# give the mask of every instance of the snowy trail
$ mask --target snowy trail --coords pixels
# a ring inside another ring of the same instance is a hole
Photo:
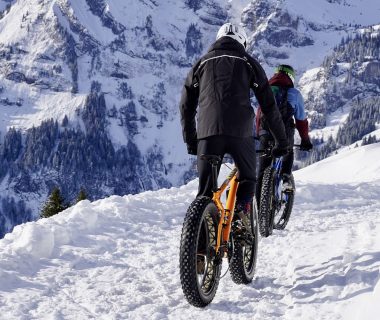
[[[189,306],[183,296],[179,280],[178,257],[182,220],[187,207],[194,196],[197,185],[196,180],[183,187],[122,197],[115,196],[92,203],[85,201],[55,217],[16,227],[13,233],[7,235],[0,243],[0,319],[201,319],[349,319],[372,319],[380,310],[377,302],[380,297],[380,177],[364,183],[327,184],[303,182],[303,175],[297,173],[297,192],[295,209],[287,229],[260,241],[256,277],[249,286],[238,286],[231,281],[229,274],[222,279],[216,296],[212,304],[203,311]],[[367,311],[368,317],[362,316]]]

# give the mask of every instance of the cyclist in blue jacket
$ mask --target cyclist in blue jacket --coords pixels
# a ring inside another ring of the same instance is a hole
[[[306,117],[303,97],[299,90],[294,87],[295,71],[290,65],[279,65],[276,69],[274,76],[269,81],[282,117],[285,127],[289,146],[294,145],[294,136],[296,127],[301,138],[301,145],[300,149],[307,151],[311,150],[313,146],[310,141],[309,134],[308,121]],[[259,106],[256,122],[256,133],[260,140],[261,148],[267,148],[269,142],[273,139],[266,123],[267,119],[262,113]],[[283,157],[283,165],[282,169],[283,187],[284,191],[293,191],[293,187],[290,180],[290,176],[294,159],[294,153],[291,147],[289,153]],[[259,164],[257,190],[256,192],[258,204],[261,190],[262,179],[265,168],[271,164],[271,157],[262,157]]]

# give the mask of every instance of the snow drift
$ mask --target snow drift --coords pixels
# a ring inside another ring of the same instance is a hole
[[[363,319],[363,310],[367,313],[365,319],[375,318],[379,311],[380,281],[380,174],[378,162],[380,143],[350,150],[295,173],[297,184],[296,205],[287,229],[259,242],[258,270],[254,281],[248,286],[234,285],[228,275],[223,278],[213,303],[203,311],[189,306],[183,296],[179,280],[178,259],[179,243],[182,221],[187,207],[195,195],[197,186],[196,179],[185,186],[121,197],[115,196],[94,202],[84,201],[54,217],[18,226],[0,242],[0,313],[4,319],[195,319],[229,318],[236,319]],[[362,172],[354,173],[358,166],[365,167]]]

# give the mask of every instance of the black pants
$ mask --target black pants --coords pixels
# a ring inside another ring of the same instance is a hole
[[[227,136],[212,136],[198,141],[198,147],[197,151],[198,157],[198,163],[199,185],[198,196],[212,196],[212,189],[211,166],[207,161],[200,159],[200,155],[204,154],[211,155],[218,155],[222,157],[227,153],[231,155],[239,172],[238,174],[238,178],[240,182],[237,193],[237,202],[247,202],[251,201],[254,195],[255,189],[256,173],[255,169],[256,165],[256,158],[255,145],[253,137],[243,138],[239,138]],[[219,173],[220,166],[219,165],[218,171]]]
[[[283,157],[283,161],[281,174],[285,173],[286,175],[291,173],[294,160],[293,143],[294,145],[294,135],[295,129],[291,126],[286,128],[286,132],[290,149],[288,154]],[[258,204],[259,202],[263,175],[265,170],[271,163],[272,157],[266,157],[260,156],[258,163],[259,168],[258,171],[256,191],[256,197]],[[260,135],[260,149],[264,149],[268,147],[269,143],[274,142],[273,138],[269,132],[265,134]]]

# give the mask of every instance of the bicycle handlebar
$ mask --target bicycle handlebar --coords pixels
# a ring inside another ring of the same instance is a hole
[[[273,145],[269,145],[268,148],[264,149],[260,149],[256,150],[256,153],[259,154],[264,154],[261,156],[272,156],[272,150],[274,146]],[[297,148],[301,150],[302,151],[306,151],[310,152],[310,150],[302,150],[301,145],[297,144],[295,144],[294,143],[293,148]]]

